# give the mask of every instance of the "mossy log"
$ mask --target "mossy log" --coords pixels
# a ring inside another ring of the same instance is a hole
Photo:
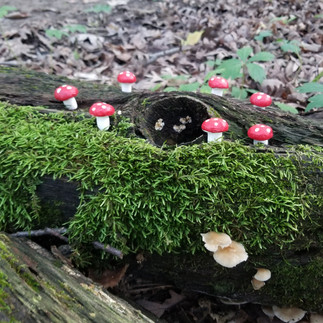
[[[160,146],[165,143],[169,145],[203,142],[206,136],[201,129],[202,122],[208,118],[219,116],[227,120],[230,126],[226,136],[233,140],[239,139],[245,142],[251,142],[246,134],[249,127],[257,123],[263,123],[273,127],[274,137],[271,141],[271,145],[298,144],[306,144],[323,146],[323,135],[322,114],[318,112],[312,112],[302,116],[290,114],[274,107],[263,109],[254,108],[250,103],[206,94],[187,92],[173,92],[167,93],[138,91],[131,93],[122,93],[118,86],[109,86],[101,84],[82,82],[42,73],[15,68],[0,66],[0,101],[7,101],[14,104],[23,105],[42,106],[51,109],[66,112],[62,103],[55,100],[53,93],[59,85],[67,83],[77,86],[80,92],[77,98],[79,107],[78,111],[88,112],[89,107],[95,102],[102,101],[111,104],[125,116],[130,118],[135,125],[134,131],[137,135],[147,139],[152,144]],[[165,124],[161,130],[156,130],[159,120]],[[181,121],[179,119],[189,117],[190,122]],[[185,125],[184,131],[178,127]]]
[[[60,322],[109,322],[113,323],[154,322],[138,310],[133,308],[130,304],[106,291],[67,263],[28,239],[17,239],[0,232],[0,322]]]
[[[94,253],[89,244],[95,240],[112,245],[129,254],[122,261],[131,263],[129,272],[163,278],[186,292],[196,292],[238,301],[250,301],[268,304],[297,306],[307,310],[323,312],[323,230],[323,192],[322,125],[317,121],[289,114],[274,108],[259,110],[240,102],[205,94],[183,93],[140,93],[124,94],[116,87],[70,81],[80,88],[79,100],[80,110],[86,111],[94,101],[105,101],[112,104],[135,124],[133,133],[146,140],[118,135],[118,113],[112,123],[112,132],[101,132],[96,129],[94,120],[78,118],[74,112],[70,118],[32,116],[30,110],[20,107],[4,106],[3,111],[10,114],[7,121],[1,113],[0,129],[4,134],[0,149],[2,153],[0,164],[1,195],[0,228],[9,230],[61,225],[67,222],[70,242],[82,255]],[[44,106],[44,111],[57,110],[66,113],[61,104],[52,98],[53,89],[67,80],[52,76],[13,69],[1,68],[2,86],[0,98],[21,105]],[[211,254],[204,250],[200,234],[209,230],[228,232],[233,239],[243,243],[250,254],[248,260],[234,268],[223,268],[215,263]],[[230,128],[224,142],[207,144],[200,128],[201,123],[210,116],[221,116],[228,121]],[[274,129],[274,137],[269,148],[251,146],[245,132],[253,123],[266,123]],[[272,271],[272,279],[259,291],[253,291],[250,281],[257,267],[266,267]],[[12,92],[18,83],[23,92],[31,93],[31,88],[39,87],[40,92],[33,98]],[[174,132],[174,125],[179,125],[180,117],[193,119],[182,132]],[[139,266],[133,258],[137,251],[144,253],[144,260]],[[163,119],[165,126],[161,131],[155,128],[158,119]]]

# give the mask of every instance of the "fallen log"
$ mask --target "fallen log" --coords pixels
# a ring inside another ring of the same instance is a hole
[[[70,243],[80,256],[79,261],[93,257],[93,240],[110,245],[129,255],[123,261],[130,262],[136,252],[143,252],[146,260],[139,266],[134,259],[128,271],[165,278],[181,289],[235,300],[302,307],[306,310],[323,311],[322,275],[323,225],[322,207],[323,190],[322,125],[315,121],[292,115],[276,109],[257,110],[245,104],[209,95],[186,93],[141,93],[123,94],[116,88],[72,81],[80,86],[80,110],[86,111],[91,103],[99,100],[110,103],[133,123],[132,134],[137,136],[125,137],[121,129],[121,118],[115,115],[110,132],[97,131],[94,120],[72,113],[62,117],[56,114],[38,114],[31,108],[3,104],[0,116],[0,130],[3,136],[0,146],[2,157],[0,162],[1,198],[0,229],[10,232],[67,224]],[[211,230],[228,233],[233,239],[243,243],[249,255],[248,260],[233,268],[224,268],[215,263],[211,254],[204,249],[200,234]],[[33,100],[23,101],[22,96],[13,94],[9,87],[2,91],[1,100],[8,99],[12,103],[21,103],[64,111],[62,105],[50,98],[54,88],[67,80],[30,72],[29,82],[25,82],[26,75],[20,79],[27,88],[37,77],[44,80],[40,94]],[[201,122],[211,116],[222,116],[230,125],[230,131],[222,143],[205,144],[205,136],[200,129]],[[246,135],[247,128],[258,121],[272,126],[275,134],[270,147],[252,147]],[[259,291],[253,291],[250,281],[257,267],[266,267],[272,271],[272,279]],[[174,131],[174,125],[178,125],[179,119],[188,117],[193,120],[182,133]],[[161,131],[156,129],[156,122],[161,118],[166,125]],[[20,80],[9,74],[11,87]]]
[[[12,321],[19,322],[108,322],[112,323],[154,322],[138,310],[133,308],[130,304],[108,292],[68,264],[30,240],[13,238],[0,232],[0,322]]]
[[[266,109],[255,109],[250,103],[206,94],[187,92],[142,92],[124,93],[117,87],[102,84],[82,82],[28,70],[0,66],[0,101],[7,101],[14,104],[21,105],[41,106],[51,109],[66,112],[63,104],[54,98],[54,91],[60,84],[69,83],[79,88],[77,99],[79,106],[78,111],[87,112],[89,108],[94,102],[101,101],[111,104],[124,116],[129,118],[135,126],[133,130],[135,134],[147,139],[152,144],[160,146],[165,143],[169,145],[202,142],[206,136],[201,129],[202,122],[208,118],[219,116],[229,122],[230,126],[228,136],[233,140],[239,139],[247,143],[251,143],[246,133],[250,126],[257,123],[263,123],[272,127],[275,135],[270,144],[274,145],[297,144],[323,145],[323,126],[321,121],[322,117],[320,111],[308,113],[304,116],[294,115],[273,107]],[[190,122],[185,123],[185,130],[177,129],[182,124],[180,119],[190,117]],[[159,119],[165,124],[161,130],[156,130]],[[318,120],[314,119],[316,114]]]

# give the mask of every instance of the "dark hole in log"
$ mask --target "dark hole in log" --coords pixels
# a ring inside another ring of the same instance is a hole
[[[204,133],[201,129],[201,123],[210,117],[207,111],[207,105],[201,101],[183,96],[178,97],[168,98],[160,100],[150,106],[146,116],[146,130],[153,144],[160,146],[164,144],[173,145],[193,142],[196,139]]]

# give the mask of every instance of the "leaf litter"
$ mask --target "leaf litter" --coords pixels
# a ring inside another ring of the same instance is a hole
[[[58,1],[54,4],[48,1],[3,0],[0,9],[0,64],[8,66],[18,66],[77,79],[108,84],[116,84],[116,75],[125,68],[137,74],[136,90],[161,90],[174,87],[186,88],[188,83],[192,84],[203,83],[207,75],[214,71],[214,62],[235,58],[239,49],[249,45],[255,54],[265,51],[276,56],[272,61],[256,62],[266,69],[267,76],[262,83],[246,77],[244,87],[269,93],[284,109],[293,113],[304,110],[308,101],[308,93],[294,90],[301,85],[310,82],[323,73],[323,22],[322,17],[323,3],[315,0],[302,1],[298,0],[253,0],[249,1],[233,0],[212,2],[204,0],[162,0],[158,1],[142,0],[133,1],[121,0],[102,1],[98,0],[76,0]],[[95,279],[104,286],[121,295],[130,295],[141,305],[166,321],[205,322],[270,322],[259,308],[246,305],[227,306],[217,299],[212,299],[199,295],[187,295],[166,283],[147,282],[145,290],[139,290],[141,281],[127,272],[128,265],[114,270],[108,269]],[[238,86],[237,81],[232,79],[231,86]]]

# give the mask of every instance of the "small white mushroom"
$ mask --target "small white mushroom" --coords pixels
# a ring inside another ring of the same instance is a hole
[[[271,271],[269,269],[263,268],[258,268],[257,271],[257,273],[252,277],[259,281],[263,281],[262,282],[269,280],[271,277]]]
[[[265,282],[264,281],[260,281],[254,278],[252,278],[251,283],[254,290],[258,290],[265,286]]]
[[[235,241],[232,241],[230,245],[226,247],[223,248],[219,247],[217,251],[213,253],[214,260],[221,265],[225,267],[232,268],[239,264],[240,263],[247,260],[248,256],[247,252],[246,252],[244,247],[242,244]]]
[[[186,127],[184,124],[180,124],[182,125],[174,125],[173,128],[175,132],[180,133],[187,128]]]
[[[155,126],[155,130],[160,131],[162,130],[165,124],[166,123],[164,123],[162,118],[160,118],[156,121]]]
[[[299,321],[305,316],[306,312],[306,311],[303,310],[298,308],[292,307],[279,307],[274,305],[273,308],[274,315],[282,321],[285,322],[291,323],[295,323]]]
[[[205,248],[210,251],[213,252],[217,251],[219,246],[222,247],[226,247],[230,245],[232,241],[230,237],[230,236],[225,233],[211,231],[207,233],[201,233],[202,239],[202,240],[205,244]]]

